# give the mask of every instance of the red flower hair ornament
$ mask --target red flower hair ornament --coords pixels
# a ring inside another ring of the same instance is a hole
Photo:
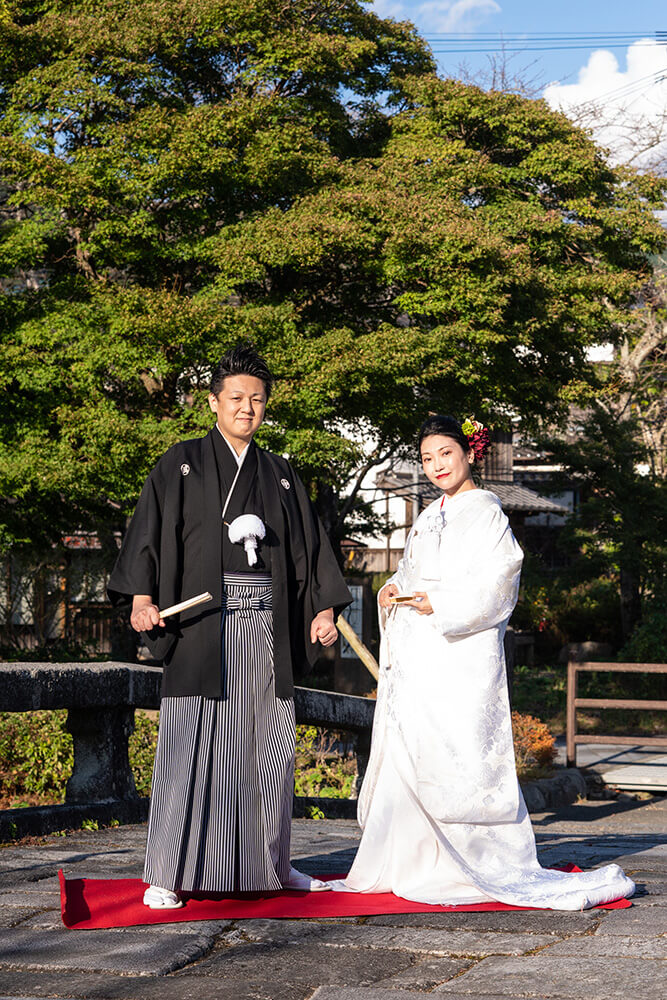
[[[490,445],[490,437],[489,430],[480,422],[469,416],[462,424],[462,429],[468,440],[476,461],[480,461],[485,457]]]

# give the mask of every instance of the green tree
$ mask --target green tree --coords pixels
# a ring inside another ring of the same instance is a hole
[[[568,440],[552,439],[549,447],[552,457],[561,463],[566,481],[577,483],[580,493],[580,502],[566,529],[566,542],[573,543],[576,553],[573,569],[576,574],[608,578],[617,581],[619,595],[621,635],[627,641],[641,620],[662,608],[667,594],[664,571],[667,548],[667,482],[650,467],[648,450],[639,433],[638,418],[625,411],[614,411],[594,397],[586,409],[574,414],[577,424]]]
[[[242,336],[255,340],[279,377],[263,442],[292,456],[307,480],[333,537],[339,538],[365,514],[356,494],[365,471],[412,439],[417,424],[429,409],[471,413],[500,424],[519,413],[527,426],[560,413],[590,375],[584,354],[588,344],[618,337],[623,311],[648,273],[646,254],[662,246],[662,232],[650,213],[662,196],[658,183],[611,169],[589,138],[541,102],[437,79],[428,51],[411,26],[380,19],[353,0],[258,0],[134,0],[10,2],[0,23],[1,178],[3,189],[0,264],[3,354],[0,371],[0,495],[7,497],[3,539],[43,545],[74,524],[104,531],[123,522],[155,457],[176,439],[201,433],[211,421],[202,404],[211,361]]]

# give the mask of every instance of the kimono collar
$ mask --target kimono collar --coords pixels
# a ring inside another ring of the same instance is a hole
[[[238,467],[242,465],[247,454],[251,441],[247,444],[239,455],[234,448],[222,432],[216,421],[215,427],[218,432],[232,453]]]

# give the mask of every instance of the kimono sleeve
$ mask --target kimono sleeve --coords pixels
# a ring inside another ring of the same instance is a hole
[[[303,614],[304,639],[309,661],[313,662],[318,654],[317,645],[310,642],[310,626],[313,619],[319,612],[333,607],[334,619],[351,603],[352,599],[324,528],[300,479],[292,470],[293,477],[303,531],[303,550],[295,560],[300,589],[303,595]]]
[[[517,602],[523,553],[512,533],[506,516],[499,505],[493,505],[477,517],[468,531],[471,536],[467,550],[465,567],[454,567],[443,564],[441,582],[428,592],[437,626],[444,636],[461,637],[494,627],[509,618]]]
[[[154,601],[158,600],[159,565],[162,525],[162,501],[160,485],[161,478],[156,467],[146,481],[122,543],[121,549],[110,577],[107,589],[112,604],[116,606],[130,604],[134,594],[151,595]]]

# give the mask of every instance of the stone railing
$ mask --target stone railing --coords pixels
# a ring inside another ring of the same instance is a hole
[[[73,739],[74,764],[63,805],[0,810],[0,841],[17,835],[38,834],[80,825],[83,819],[127,822],[144,820],[147,814],[148,801],[137,794],[128,756],[128,738],[134,730],[134,709],[158,709],[162,668],[116,662],[96,663],[0,663],[0,711],[21,712],[49,709],[67,709],[67,728]],[[296,687],[295,706],[297,722],[356,734],[358,786],[366,767],[375,702],[370,699]],[[329,814],[354,816],[354,804],[352,800],[296,799],[295,815],[303,815],[308,805],[317,805]]]

